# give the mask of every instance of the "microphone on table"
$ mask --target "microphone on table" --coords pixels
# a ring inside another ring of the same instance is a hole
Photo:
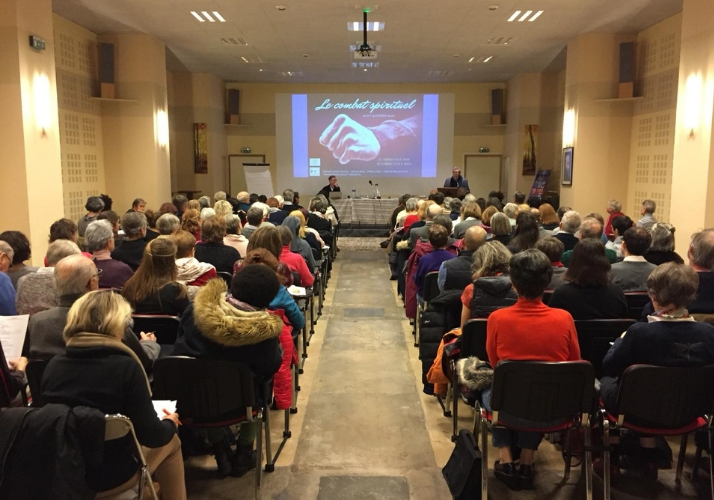
[[[373,184],[371,180],[368,181],[371,187]]]

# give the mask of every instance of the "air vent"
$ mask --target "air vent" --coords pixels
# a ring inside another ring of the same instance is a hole
[[[226,45],[231,45],[246,46],[250,44],[246,43],[244,39],[240,38],[220,38],[221,42]]]
[[[429,71],[429,75],[432,76],[447,76],[451,74],[451,72],[449,71]]]
[[[503,45],[505,46],[510,45],[516,40],[512,37],[491,37],[483,44],[486,45]]]
[[[353,62],[352,65],[353,68],[361,68],[359,69],[368,68],[378,68],[380,63],[378,62]]]

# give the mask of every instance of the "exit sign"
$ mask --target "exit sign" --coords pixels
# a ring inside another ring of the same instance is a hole
[[[30,45],[33,49],[41,51],[46,49],[46,44],[44,40],[38,37],[30,35],[29,39]]]

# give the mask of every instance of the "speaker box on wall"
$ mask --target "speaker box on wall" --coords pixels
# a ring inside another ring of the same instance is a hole
[[[240,112],[239,108],[240,104],[240,91],[236,89],[227,89],[226,102],[226,123],[235,125],[240,124]]]
[[[619,79],[618,98],[630,98],[634,96],[635,66],[635,42],[622,42],[620,46],[619,75]]]
[[[491,124],[496,125],[505,124],[505,103],[504,98],[505,94],[504,89],[491,89]]]
[[[106,43],[99,43],[99,71],[100,97],[105,98],[115,98],[115,71],[114,44]]]

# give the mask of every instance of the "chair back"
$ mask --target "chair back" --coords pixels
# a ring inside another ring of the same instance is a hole
[[[491,406],[494,412],[501,411],[511,416],[537,422],[552,422],[591,412],[595,395],[594,382],[595,378],[593,366],[587,361],[553,362],[531,361],[501,361],[495,369],[491,397]]]
[[[553,290],[545,290],[542,297],[542,302],[547,305],[549,301],[553,294]]]
[[[647,292],[626,292],[625,297],[628,305],[629,313],[630,317],[636,320],[640,318],[643,311],[646,305],[650,303],[651,300]]]
[[[105,415],[105,441],[109,441],[122,438],[132,432],[132,424],[129,418],[119,414]]]
[[[423,298],[426,304],[439,295],[440,291],[438,287],[438,271],[433,271],[426,274],[424,281],[423,292]]]
[[[488,361],[488,356],[486,350],[487,319],[471,319],[466,322],[462,330],[461,341],[460,357],[465,358],[471,356],[475,356],[484,361]]]
[[[699,367],[662,367],[650,365],[634,365],[627,368],[620,379],[617,408],[620,416],[626,420],[632,417],[656,424],[660,427],[672,428],[683,427],[699,417],[714,412],[714,365]]]
[[[230,289],[232,278],[233,277],[231,273],[223,271],[219,271],[221,272],[217,272],[218,277],[219,277],[224,280],[224,281],[228,287]]]
[[[135,333],[143,332],[148,333],[152,331],[155,335],[159,344],[168,345],[174,345],[177,338],[180,321],[180,317],[176,316],[157,314],[132,314],[134,324],[133,329]]]
[[[590,361],[595,370],[595,376],[599,379],[602,375],[602,362],[611,345],[624,332],[636,322],[634,320],[610,319],[603,319],[601,320],[577,320],[574,322],[576,327],[581,357],[584,360]]]
[[[44,406],[44,402],[42,401],[41,384],[43,373],[49,362],[48,360],[36,359],[29,359],[26,369],[26,375],[32,398],[32,407],[39,407]]]
[[[177,400],[177,411],[183,420],[208,421],[219,416],[240,412],[256,405],[254,390],[253,375],[248,365],[215,359],[202,359],[186,357],[165,357],[157,360],[153,367],[154,387],[154,398],[160,400]]]

